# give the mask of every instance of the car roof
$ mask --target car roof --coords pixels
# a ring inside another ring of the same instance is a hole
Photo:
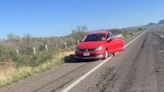
[[[111,32],[103,31],[99,31],[101,32],[94,32],[88,33],[88,35],[95,34],[107,34]]]

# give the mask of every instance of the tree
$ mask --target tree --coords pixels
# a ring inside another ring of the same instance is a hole
[[[75,40],[82,40],[86,34],[88,30],[89,29],[85,26],[78,26],[77,28],[72,30],[72,32],[70,36]]]

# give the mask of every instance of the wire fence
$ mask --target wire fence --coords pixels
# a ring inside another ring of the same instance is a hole
[[[30,52],[29,54],[37,54],[35,53],[44,51],[49,52],[50,51],[51,52],[66,51],[71,50],[75,50],[76,49],[76,45],[79,44],[79,39],[78,41],[74,42],[76,41],[72,42],[63,42],[63,44],[61,43],[62,44],[55,43],[57,44],[52,44],[50,45],[46,44],[33,47],[34,46],[28,47],[28,48],[29,51],[28,52]],[[22,54],[26,54],[28,53],[24,53],[26,52],[25,50],[27,50],[27,48],[25,49],[20,48],[19,50],[18,47],[15,51],[18,56],[20,56]]]
[[[34,67],[39,65],[40,64],[49,61],[47,60],[51,60],[55,57],[53,56],[57,56],[57,54],[64,52],[72,51],[76,49],[76,45],[80,42],[79,41],[78,39],[77,41],[68,39],[66,40],[52,40],[48,39],[47,41],[43,40],[38,41],[38,39],[32,39],[28,41],[29,40],[15,39],[17,40],[12,39],[12,40],[7,41],[4,43],[0,45],[0,62],[11,61],[15,62],[18,68],[22,66],[30,66]]]

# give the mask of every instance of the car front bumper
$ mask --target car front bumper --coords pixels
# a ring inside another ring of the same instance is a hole
[[[92,51],[88,52],[91,54],[88,56],[84,56],[83,53],[85,52],[77,51],[76,52],[75,57],[78,59],[100,59],[104,58],[104,55],[102,51]]]

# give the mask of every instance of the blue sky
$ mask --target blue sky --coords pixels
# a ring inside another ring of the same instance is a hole
[[[164,19],[164,0],[0,0],[0,38],[5,38],[7,34],[12,33],[16,34],[17,35],[23,35],[27,33],[31,34],[33,36],[60,36],[69,34],[72,30],[78,26],[87,26],[90,30],[106,28],[121,28],[125,27],[141,25],[146,24],[149,22],[156,22],[162,19]]]

